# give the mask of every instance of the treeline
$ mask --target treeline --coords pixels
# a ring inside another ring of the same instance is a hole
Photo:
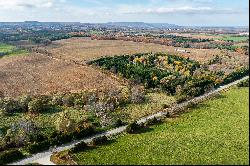
[[[173,55],[169,55],[160,53],[154,54],[136,54],[131,56],[127,55],[111,57],[101,58],[90,63],[95,65],[131,80],[137,83],[142,84],[147,88],[160,88],[165,92],[172,95],[176,95],[178,101],[182,101],[194,97],[198,96],[220,85],[229,83],[242,77],[248,74],[250,68],[242,67],[236,70],[228,75],[224,75],[224,73],[211,71],[197,62],[177,56]]]
[[[59,31],[45,30],[33,31],[35,30],[31,30],[26,32],[6,33],[0,33],[0,42],[4,42],[5,43],[13,41],[28,40],[33,42],[34,43],[39,44],[43,44],[47,45],[56,40],[67,39],[73,37],[90,37],[90,34],[84,33],[72,33],[64,31]]]
[[[185,37],[179,36],[167,35],[163,35],[159,37],[155,37],[137,36],[129,36],[109,35],[92,35],[91,38],[93,40],[119,40],[128,41],[141,42],[158,44],[176,47],[190,48],[205,49],[226,49],[232,51],[237,51],[235,50],[239,47],[238,46],[234,46],[234,42],[226,41],[214,41],[210,39],[198,39]]]

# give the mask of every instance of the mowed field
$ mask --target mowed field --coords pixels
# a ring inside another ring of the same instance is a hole
[[[121,84],[117,81],[109,77],[98,70],[87,66],[82,66],[73,64],[58,60],[51,59],[44,55],[38,54],[33,54],[26,56],[21,56],[7,57],[0,59],[0,91],[6,96],[10,96],[15,97],[24,94],[32,94],[30,95],[44,94],[60,92],[74,91],[78,91],[84,89],[109,88],[118,88]]]
[[[164,52],[172,54],[180,55],[185,57],[189,57],[198,61],[202,62],[210,60],[213,56],[221,53],[221,51],[217,49],[195,49],[187,48],[186,50],[190,51],[190,53],[180,53],[175,51],[176,47],[166,46],[157,44],[149,43],[141,43],[129,41],[113,40],[92,40],[89,38],[73,38],[67,39],[53,42],[53,44],[46,49],[53,54],[56,58],[61,58],[69,60],[73,60],[81,62],[87,61],[99,58],[103,56],[109,56],[140,53],[157,52]]]
[[[165,123],[151,127],[147,132],[136,134],[126,134],[114,140],[109,144],[101,146],[88,150],[74,154],[73,157],[76,162],[81,165],[140,165],[169,165],[205,165],[209,164],[216,165],[249,165],[249,159],[249,95],[248,97],[249,89],[247,88],[234,88],[224,93],[221,97],[207,101],[194,108],[192,108],[190,112],[184,114],[179,117],[171,119],[167,119]]]

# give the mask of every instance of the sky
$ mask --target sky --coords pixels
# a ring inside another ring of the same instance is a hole
[[[249,0],[0,0],[0,22],[38,21],[45,22],[72,22],[93,23],[116,22],[137,22],[160,23],[166,23],[191,26],[249,26]]]

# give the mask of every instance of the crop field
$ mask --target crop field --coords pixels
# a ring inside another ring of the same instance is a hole
[[[159,45],[160,44],[144,43],[139,43],[126,41],[98,40],[90,40],[90,38],[73,38],[53,42],[53,45],[47,47],[47,49],[57,60],[47,58],[46,55],[42,56],[35,55],[18,57],[6,57],[0,60],[1,71],[0,72],[1,77],[0,84],[0,92],[7,96],[14,96],[22,94],[45,94],[60,91],[72,91],[86,88],[87,89],[105,87],[117,87],[120,83],[90,66],[80,66],[60,60],[61,59],[72,60],[84,62],[99,58],[103,56],[109,56],[149,52],[165,52],[174,55],[179,55],[183,57],[192,59],[202,63],[207,63],[217,55],[224,57],[221,64],[213,64],[210,68],[215,71],[222,70],[229,72],[233,70],[234,68],[247,65],[249,57],[233,52],[226,53],[220,50],[214,49],[188,49],[191,53],[180,53],[176,52],[174,47]]]
[[[231,40],[235,42],[243,42],[248,41],[246,40],[250,38],[246,36],[238,36],[228,35],[212,34],[203,34],[187,33],[170,33],[173,35],[186,37],[190,37],[200,39],[206,39],[221,40],[228,41],[226,40]]]
[[[223,93],[222,96],[205,102],[191,109],[190,112],[184,114],[176,118],[169,118],[162,124],[151,127],[147,132],[136,134],[125,134],[115,139],[110,143],[102,146],[98,146],[92,149],[76,153],[73,156],[74,160],[81,165],[98,165],[143,164],[189,164],[193,165],[216,164],[222,165],[220,164],[248,165],[249,163],[249,105],[248,99],[249,89],[247,88],[235,88]]]
[[[8,56],[21,55],[28,53],[26,50],[16,48],[15,46],[7,44],[1,43],[0,44],[0,58],[4,56]]]
[[[226,40],[231,40],[235,42],[242,42],[247,41],[247,38],[249,41],[249,37],[243,36],[237,36],[223,35],[224,36],[220,36],[222,37],[218,39],[223,40],[228,41]]]
[[[0,43],[0,53],[9,52],[10,51],[14,48],[16,48],[14,46],[6,44]]]
[[[36,95],[39,94],[46,94],[56,92],[61,92],[76,91],[84,89],[109,88],[116,88],[121,85],[118,81],[95,69],[87,66],[81,66],[69,63],[63,61],[50,59],[46,56],[38,54],[35,54],[27,56],[22,56],[8,57],[0,59],[0,69],[1,67],[0,76],[0,91],[6,96],[14,97],[26,94]]]
[[[128,41],[114,40],[92,40],[89,38],[73,38],[69,39],[52,42],[54,43],[46,49],[53,54],[57,58],[69,59],[82,62],[91,60],[99,58],[105,56],[109,56],[130,54],[140,53],[159,52],[163,52],[171,54],[175,54],[193,59],[201,62],[205,62],[211,59],[214,55],[221,54],[221,51],[216,49],[193,49],[187,48],[186,50],[190,51],[190,53],[180,53],[175,51],[175,47],[161,45],[157,44],[149,43],[140,43]]]

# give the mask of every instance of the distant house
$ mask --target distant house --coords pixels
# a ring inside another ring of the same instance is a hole
[[[174,50],[181,53],[190,53],[190,51],[183,49],[178,49],[180,48]]]

